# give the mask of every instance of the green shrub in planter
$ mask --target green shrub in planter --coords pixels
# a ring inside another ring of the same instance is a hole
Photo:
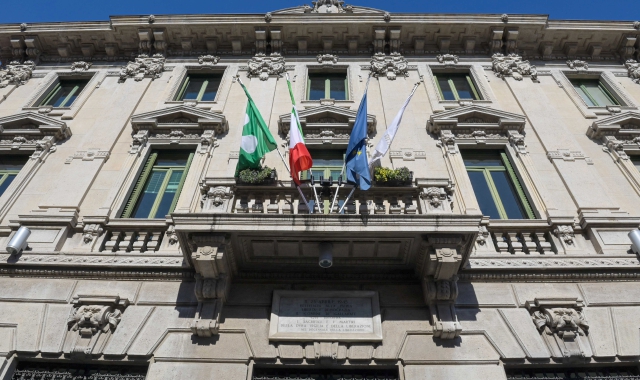
[[[396,186],[401,185],[405,185],[410,184],[413,174],[407,167],[402,167],[397,169],[393,169],[382,167],[376,167],[374,170],[374,178],[377,183],[383,185]]]
[[[249,184],[261,184],[269,182],[275,180],[275,170],[266,166],[259,169],[250,169],[252,168],[245,169],[239,172],[238,180],[242,183]]]

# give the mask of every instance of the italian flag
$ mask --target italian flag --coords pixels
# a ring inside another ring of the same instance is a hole
[[[289,139],[290,137],[289,148],[289,160],[291,171],[291,176],[294,182],[299,186],[300,184],[299,173],[302,171],[311,169],[313,165],[313,161],[309,152],[305,145],[294,98],[288,74],[287,75],[287,83],[292,103]]]
[[[239,172],[247,168],[258,169],[261,167],[261,159],[267,153],[277,148],[275,140],[270,132],[257,107],[248,92],[245,86],[240,81],[240,84],[245,92],[248,100],[245,116],[238,162],[235,175],[238,176]]]

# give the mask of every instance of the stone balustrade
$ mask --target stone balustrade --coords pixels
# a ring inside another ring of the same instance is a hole
[[[172,234],[172,228],[166,224],[165,220],[132,220],[138,223],[132,224],[130,220],[124,220],[119,223],[110,223],[105,226],[104,238],[98,249],[99,252],[131,253],[137,253],[154,252],[159,250],[164,238],[176,238]]]

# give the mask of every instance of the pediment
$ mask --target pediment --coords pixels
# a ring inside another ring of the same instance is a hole
[[[358,112],[347,108],[339,107],[332,105],[326,105],[302,110],[298,112],[300,119],[301,126],[305,135],[310,131],[320,130],[324,131],[329,130],[335,133],[349,134],[354,124],[357,113]],[[290,113],[279,116],[279,134],[288,135],[289,131],[291,117]],[[367,130],[370,135],[376,132],[376,120],[375,115],[367,114]]]
[[[183,105],[172,107],[140,114],[133,116],[131,120],[132,126],[135,132],[142,130],[156,131],[179,130],[214,130],[217,135],[228,132],[228,123],[225,116],[222,114]]]
[[[432,115],[428,124],[427,129],[432,133],[439,133],[442,129],[451,130],[475,130],[500,131],[505,132],[509,130],[515,130],[522,133],[527,120],[524,116],[491,108],[474,105],[462,107]]]
[[[640,113],[631,111],[622,113],[593,122],[587,133],[588,136],[594,138],[601,138],[605,136],[623,136],[632,137],[640,136]]]
[[[21,136],[27,138],[40,139],[46,136],[53,136],[57,141],[71,136],[71,132],[65,122],[34,112],[27,112],[0,118],[0,134],[3,139],[10,136]]]

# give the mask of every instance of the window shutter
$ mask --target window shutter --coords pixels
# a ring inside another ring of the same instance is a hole
[[[194,153],[191,153],[185,166],[181,180],[171,205],[169,212],[170,213],[174,211],[176,205],[179,198],[190,167],[192,160],[194,156]]]
[[[178,94],[175,100],[178,101],[184,100],[184,96],[185,92],[190,80],[189,75],[187,74]]]
[[[514,186],[517,193],[521,201],[526,214],[529,219],[535,219],[535,215],[528,199],[512,166],[505,152],[501,153],[502,160],[505,166]]]
[[[132,213],[141,194],[145,184],[151,172],[157,158],[158,153],[151,153],[145,164],[141,173],[136,183],[122,214],[121,218],[130,218]]]

